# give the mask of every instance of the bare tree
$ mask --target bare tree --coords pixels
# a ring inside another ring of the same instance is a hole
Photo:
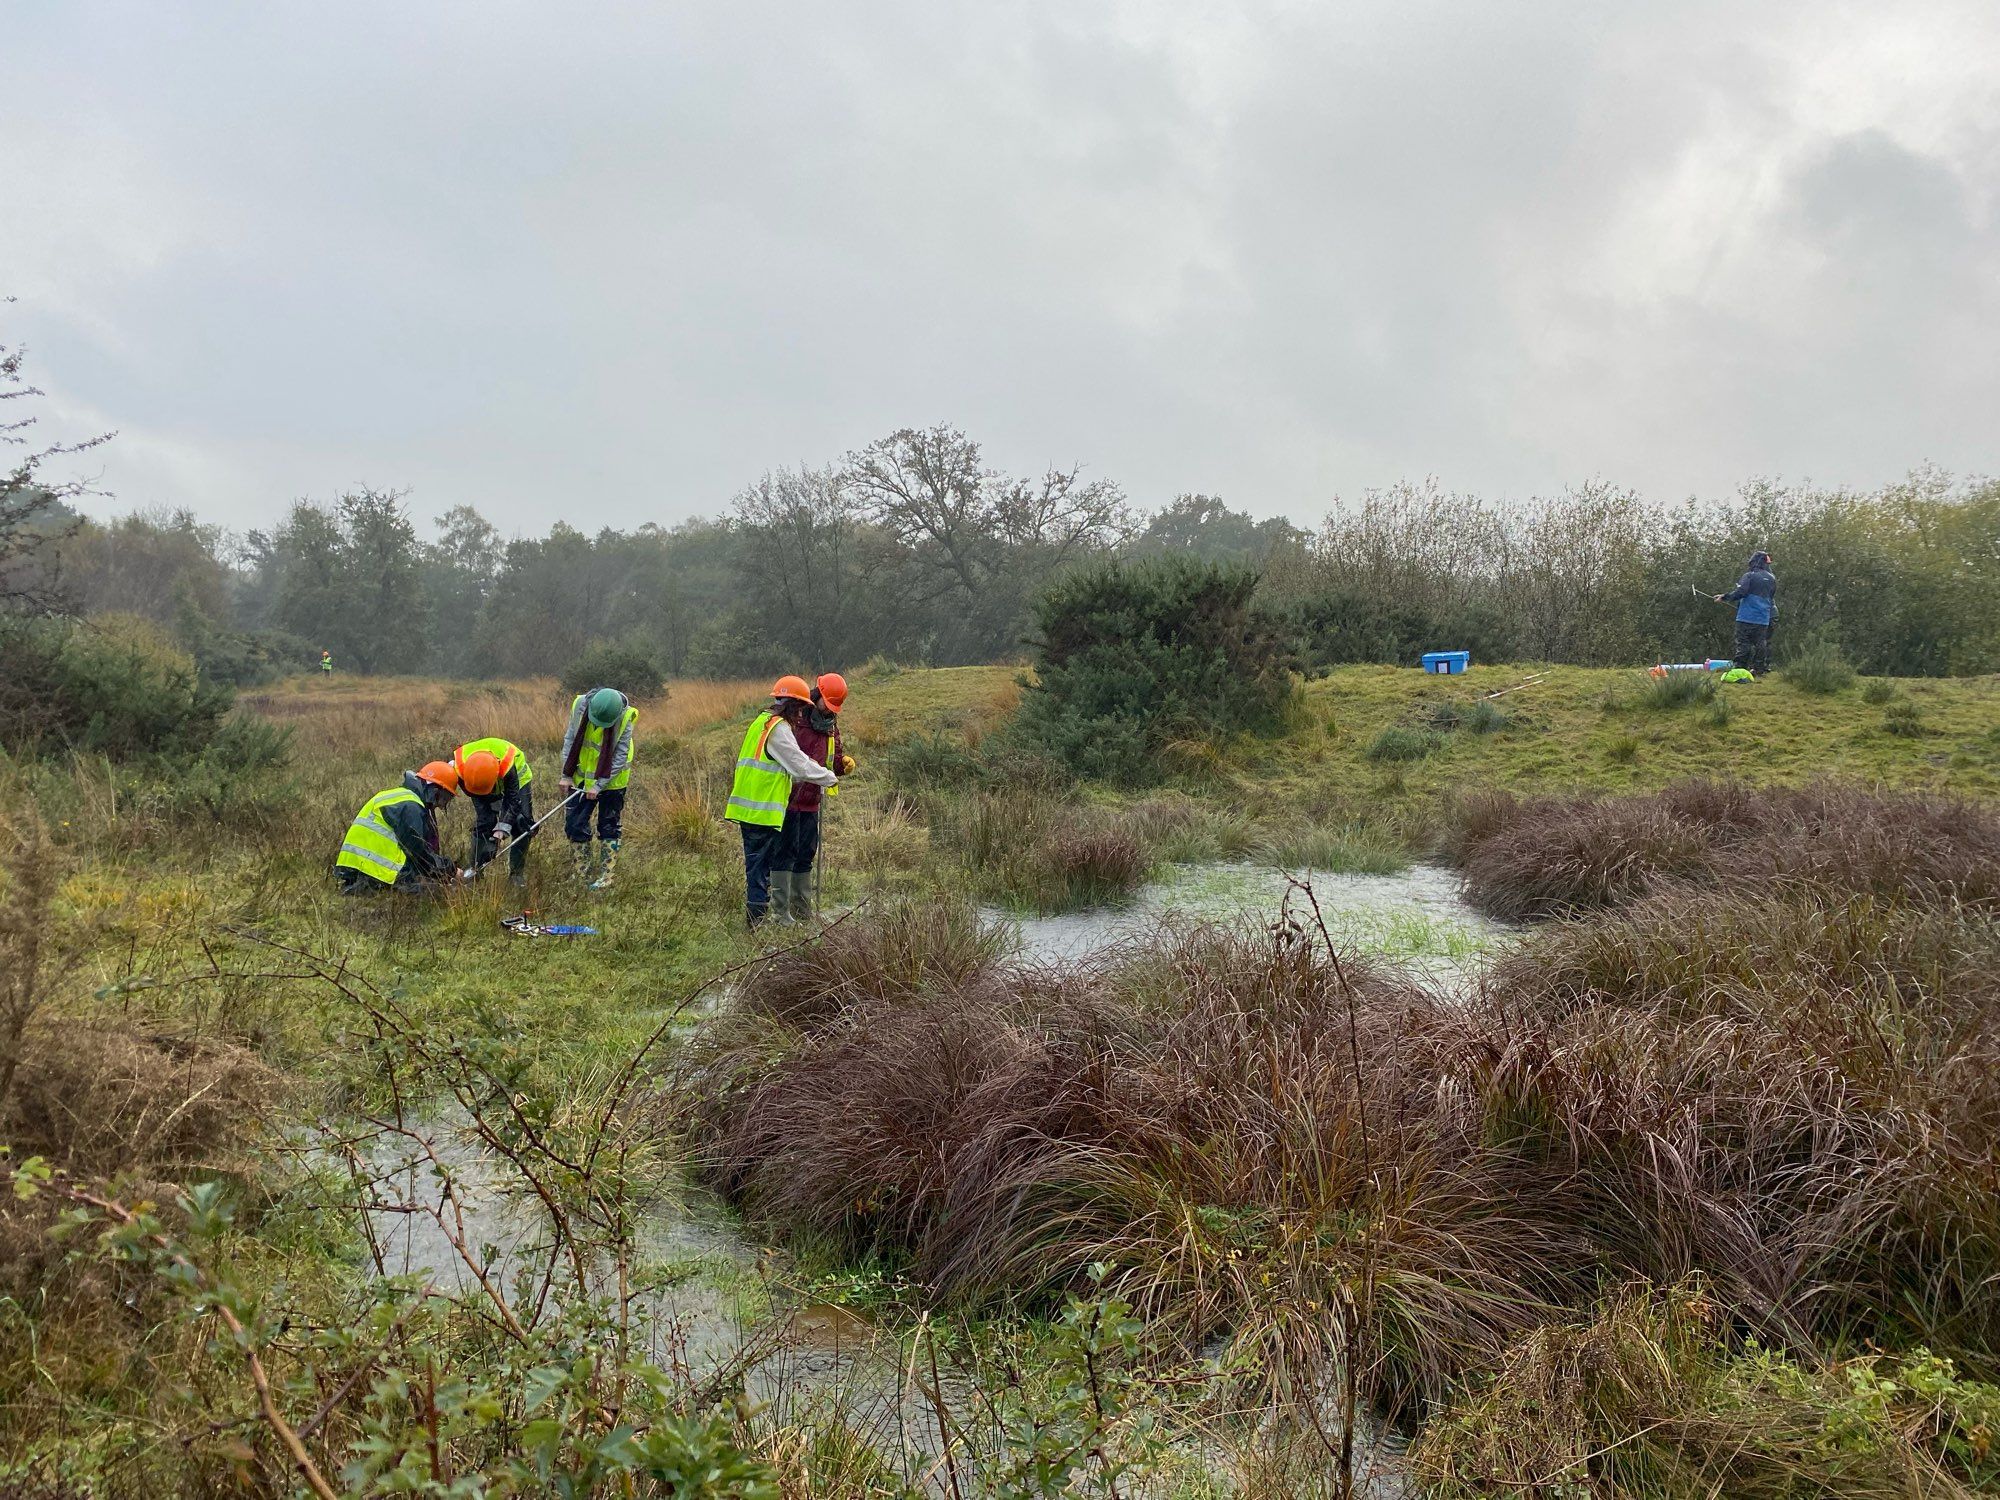
[[[33,430],[40,419],[26,408],[29,402],[45,394],[22,374],[25,349],[0,343],[0,443],[14,450],[12,464],[0,469],[0,610],[42,613],[58,612],[64,607],[56,563],[56,547],[78,524],[68,503],[92,491],[87,481],[79,479],[54,480],[41,472],[50,460],[80,453],[110,440],[109,432],[73,444],[37,444]]]
[[[903,429],[849,456],[840,477],[864,515],[905,547],[916,566],[913,603],[953,602],[960,635],[985,640],[988,650],[1010,645],[1033,585],[1079,554],[1116,545],[1133,529],[1122,491],[1109,480],[1083,481],[1080,468],[1051,469],[1037,479],[1014,478],[984,467],[980,445],[955,426],[942,425],[923,430]]]
[[[833,468],[772,471],[739,493],[732,504],[733,525],[743,548],[739,565],[755,580],[758,594],[773,605],[786,645],[817,662],[833,662],[846,635],[860,595],[869,585],[868,551],[859,544],[864,517],[855,499]]]

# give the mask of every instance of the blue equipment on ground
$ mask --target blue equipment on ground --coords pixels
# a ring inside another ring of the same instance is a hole
[[[1420,659],[1425,673],[1454,675],[1464,673],[1470,665],[1470,651],[1425,652]]]
[[[501,926],[516,935],[527,936],[573,936],[598,935],[598,930],[591,926],[571,924],[544,924],[536,921],[532,913],[524,912],[520,915],[501,919]]]

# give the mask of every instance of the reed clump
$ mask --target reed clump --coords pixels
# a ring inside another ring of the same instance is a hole
[[[1620,907],[1678,882],[1712,890],[1750,891],[1772,884],[1806,884],[1818,889],[1965,904],[1989,910],[2000,907],[2000,812],[1989,805],[1932,794],[1878,792],[1828,783],[1793,790],[1696,780],[1676,784],[1652,795],[1610,799],[1520,798],[1500,792],[1462,802],[1444,850],[1465,872],[1469,900],[1492,916],[1513,920],[1534,920]]]
[[[1007,965],[962,930],[913,954],[911,914],[851,925],[838,960],[794,959],[781,1003],[750,988],[696,1039],[682,1084],[696,1119],[700,1171],[764,1228],[899,1262],[936,1296],[988,1304],[1050,1296],[1106,1265],[1108,1285],[1183,1349],[1220,1339],[1259,1397],[1296,1410],[1336,1388],[1394,1415],[1460,1397],[1543,1330],[1586,1327],[1607,1282],[1672,1286],[1697,1277],[1718,1309],[1718,1338],[1756,1337],[1812,1362],[1831,1349],[1933,1350],[1981,1381],[2000,1373],[2000,1207],[1991,1164],[2000,1157],[2000,949],[1991,918],[1919,880],[1904,895],[1834,891],[1797,881],[1752,893],[1665,889],[1614,915],[1539,933],[1471,996],[1439,996],[1400,973],[1337,951],[1303,910],[1267,932],[1169,928],[1138,948],[1068,968]],[[1734,803],[1720,792],[1684,799],[1689,824],[1726,817]]]

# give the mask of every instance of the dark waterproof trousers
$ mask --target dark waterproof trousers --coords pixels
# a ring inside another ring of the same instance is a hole
[[[1748,669],[1761,677],[1770,671],[1770,649],[1771,625],[1738,620],[1735,625],[1734,665]]]
[[[474,796],[473,860],[475,868],[483,866],[497,856],[499,845],[494,830],[501,821],[510,826],[509,861],[510,873],[517,876],[524,873],[534,815],[531,786],[523,786],[511,794],[499,793],[485,797]]]
[[[779,848],[771,867],[776,870],[808,873],[812,869],[820,842],[820,811],[789,808],[785,812]]]
[[[739,823],[743,844],[746,890],[746,914],[749,925],[754,926],[764,920],[769,908],[769,880],[782,844],[783,830],[778,827],[746,823]]]
[[[579,792],[570,802],[565,813],[565,833],[572,843],[588,843],[591,837],[591,823],[594,809],[596,820],[596,835],[600,840],[613,841],[620,839],[626,788],[601,790],[593,800]]]

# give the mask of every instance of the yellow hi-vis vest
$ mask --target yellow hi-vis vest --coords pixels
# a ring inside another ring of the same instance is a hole
[[[608,764],[617,744],[636,722],[638,709],[628,706],[619,722],[606,731],[589,722],[586,702],[587,694],[579,694],[571,707],[573,712],[582,711],[577,733],[581,738],[574,780],[580,785],[595,780],[601,752],[604,764]],[[625,766],[600,789],[621,789],[628,786],[637,748],[635,737]]]
[[[500,775],[502,782],[511,768],[519,771],[519,785],[525,787],[531,783],[532,771],[525,753],[511,742],[499,737],[486,737],[465,743],[454,753],[453,764],[462,774],[464,761],[473,755],[483,751],[492,755],[500,766]],[[496,783],[495,794],[501,789]]]
[[[362,807],[345,835],[336,866],[354,869],[386,885],[393,885],[406,864],[407,857],[394,831],[382,816],[382,809],[405,802],[421,803],[423,798],[404,787],[400,786],[377,793]]]
[[[782,826],[791,791],[791,777],[780,765],[766,755],[767,742],[778,721],[777,716],[767,711],[752,721],[740,747],[731,791],[725,813],[727,819],[755,825]]]

